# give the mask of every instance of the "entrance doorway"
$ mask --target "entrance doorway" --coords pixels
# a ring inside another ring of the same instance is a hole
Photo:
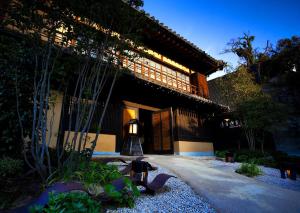
[[[143,109],[139,109],[139,119],[141,131],[141,136],[140,134],[142,144],[143,152],[146,154],[152,154],[154,153],[153,148],[153,140],[152,133],[153,135],[152,126],[152,111],[147,110]]]
[[[172,108],[167,108],[169,109],[165,109],[157,111],[152,111],[141,109],[139,109],[139,120],[141,128],[141,137],[143,150],[145,154],[173,154],[173,127]]]
[[[152,120],[153,140],[153,149],[155,153],[162,154],[173,154],[173,117],[172,108],[168,108],[166,109],[160,110],[152,113]]]
[[[169,108],[161,110],[156,109],[154,110],[137,107],[126,107],[123,112],[123,138],[125,141],[128,131],[128,125],[129,120],[134,119],[138,119],[139,123],[139,136],[141,140],[143,151],[146,154],[173,154],[173,117],[172,108]]]

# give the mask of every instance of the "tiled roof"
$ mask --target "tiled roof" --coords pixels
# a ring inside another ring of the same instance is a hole
[[[163,28],[175,36],[179,39],[185,42],[186,44],[200,53],[203,54],[220,66],[225,64],[224,61],[220,60],[217,60],[201,49],[196,45],[182,36],[178,33],[170,28],[168,26],[161,22],[153,16],[152,16],[148,13],[145,12],[144,15],[152,21],[159,25],[159,27]]]

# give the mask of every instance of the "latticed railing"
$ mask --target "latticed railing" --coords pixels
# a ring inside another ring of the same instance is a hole
[[[173,72],[177,75],[173,75],[169,73],[163,71],[161,67],[160,68],[154,67],[150,65],[135,61],[131,61],[127,59],[123,59],[123,66],[127,68],[132,71],[134,75],[138,77],[166,87],[170,87],[180,92],[182,92],[190,94],[197,94],[197,87],[191,84],[187,81],[181,80],[178,76],[177,77],[178,73],[177,71]]]

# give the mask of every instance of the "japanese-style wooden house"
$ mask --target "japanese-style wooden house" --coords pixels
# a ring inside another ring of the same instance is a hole
[[[131,119],[138,119],[140,126],[140,136],[144,154],[169,154],[198,156],[205,155],[213,155],[213,144],[209,122],[214,113],[222,111],[226,108],[210,100],[206,77],[214,72],[223,68],[223,62],[213,58],[197,47],[156,20],[152,17],[146,17],[148,23],[141,34],[143,43],[147,49],[146,54],[133,61],[123,59],[123,66],[127,68],[117,81],[112,94],[110,103],[105,116],[100,136],[97,143],[94,154],[116,154],[120,153],[127,134],[126,126]],[[63,94],[56,94],[56,102],[54,106],[55,116],[53,124],[51,141],[56,141],[58,137],[65,137],[67,129],[63,124],[66,116],[61,116],[63,105],[63,98]],[[89,140],[93,140],[96,131],[91,128],[88,134]],[[97,120],[99,115],[96,111],[94,120]]]
[[[104,119],[103,128],[97,143],[94,154],[118,154],[120,153],[127,134],[126,126],[131,119],[138,119],[140,126],[140,135],[144,154],[171,154],[193,156],[208,156],[213,155],[213,143],[209,123],[211,116],[215,113],[224,110],[224,107],[217,104],[209,100],[209,92],[206,77],[217,70],[222,69],[223,65],[222,61],[216,60],[182,37],[150,17],[147,17],[150,24],[146,27],[143,33],[143,42],[148,49],[147,54],[133,61],[126,59],[123,60],[123,65],[129,69],[119,78],[114,88],[109,107]],[[89,133],[90,141],[96,136],[92,129]],[[57,104],[57,111],[61,110],[61,105]]]

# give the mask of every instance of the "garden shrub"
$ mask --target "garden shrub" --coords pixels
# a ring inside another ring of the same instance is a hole
[[[32,47],[25,43],[25,39],[18,36],[13,36],[9,33],[5,33],[1,24],[0,47],[0,110],[1,114],[0,119],[0,156],[8,156],[17,158],[22,155],[23,143],[21,136],[21,130],[18,113],[19,112],[22,123],[24,137],[31,134],[32,118],[32,107],[33,87],[31,83],[34,77],[33,67]],[[18,97],[19,102],[17,111],[16,97]],[[18,96],[16,96],[16,90],[18,91]]]
[[[50,193],[49,197],[49,201],[47,205],[48,206],[35,206],[31,208],[30,207],[30,212],[33,213],[59,213],[64,212],[69,213],[74,212],[95,213],[101,212],[101,204],[90,197],[87,194],[78,192],[71,192],[69,193],[60,193],[58,194]]]
[[[122,176],[118,169],[116,165],[109,165],[91,161],[91,162],[86,161],[82,160],[78,165],[77,169],[73,170],[71,168],[67,168],[62,172],[60,172],[58,176],[52,179],[48,184],[62,180],[66,182],[71,181],[78,181],[82,182],[87,190],[92,194],[96,196],[103,192],[105,192],[111,199],[114,206],[116,205],[122,207],[134,207],[134,199],[140,195],[138,188],[133,184],[131,180],[127,178]],[[116,190],[114,186],[111,183],[112,181],[117,179],[123,177],[125,185],[124,189],[120,191]]]
[[[235,161],[237,162],[248,163],[252,163],[269,167],[277,168],[277,163],[274,158],[273,156],[268,153],[263,153],[258,151],[240,150],[235,152]]]
[[[240,174],[243,174],[249,177],[253,177],[261,174],[261,170],[260,169],[256,164],[252,163],[242,163],[240,167],[241,168],[239,168],[235,171]]]
[[[57,175],[48,181],[48,185],[58,181],[78,181],[82,182],[85,186],[87,188],[91,185],[98,184],[103,185],[121,177],[122,177],[122,175],[119,171],[116,165],[108,165],[97,162],[89,161],[82,160],[82,161],[78,163],[77,168],[64,167],[62,170],[57,172]]]
[[[226,150],[222,150],[218,151],[215,151],[215,156],[221,158],[225,158],[225,156],[228,151]]]
[[[277,168],[277,163],[272,156],[268,156],[270,157],[259,158],[254,161],[253,162],[259,165],[262,165],[268,167]]]
[[[119,191],[118,192],[112,184],[106,184],[104,187],[104,189],[108,196],[121,207],[128,206],[131,208],[135,207],[134,206],[134,199],[140,195],[140,193],[137,187],[133,184],[131,180],[125,177],[124,178],[125,186],[123,190]]]
[[[16,177],[16,176],[20,175],[20,174],[22,170],[23,164],[22,160],[17,159],[13,159],[9,157],[4,157],[0,159],[0,178]]]
[[[121,177],[123,177],[122,176],[117,167],[113,165],[109,165],[103,164],[96,162],[89,162],[87,165],[85,162],[80,165],[79,169],[76,173],[75,171],[75,176],[79,178],[80,181],[87,185],[94,184],[94,183],[105,184],[110,182]]]
[[[235,160],[235,161],[240,162],[248,162],[248,158],[249,160],[248,155],[242,154],[240,155],[236,155]]]

